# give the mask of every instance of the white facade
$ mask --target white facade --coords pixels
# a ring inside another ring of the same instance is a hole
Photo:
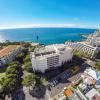
[[[80,51],[89,55],[92,57],[93,57],[94,53],[97,52],[97,47],[95,47],[85,43],[86,42],[75,42],[77,43],[69,42],[64,43],[69,47],[70,47],[74,50],[72,51]]]
[[[58,44],[60,45],[57,44],[55,45],[49,45],[43,48],[38,49],[40,50],[36,50],[36,51],[31,53],[31,58],[33,69],[34,70],[40,71],[44,73],[46,69],[51,69],[49,68],[57,67],[63,65],[61,64],[71,60],[73,55],[72,54],[72,49],[68,47],[67,47],[63,44]]]
[[[100,51],[100,30],[97,30],[95,33],[91,34],[88,36],[86,41],[80,42],[65,42],[66,46],[70,47],[74,50],[72,51],[78,50],[76,51],[80,51],[89,55],[90,55],[91,59],[95,53],[96,52]]]
[[[22,51],[22,47],[18,45],[10,45],[0,51],[0,61],[4,64],[6,64],[14,60],[17,54],[21,52]]]
[[[100,47],[100,30],[97,30],[94,34],[90,34],[87,39],[88,42],[90,42],[90,46],[91,45],[95,47]]]

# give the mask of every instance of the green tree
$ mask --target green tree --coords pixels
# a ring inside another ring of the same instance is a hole
[[[14,61],[10,63],[9,62],[8,66],[17,66],[18,65],[19,67],[19,62],[18,61]]]
[[[21,45],[26,48],[30,47],[31,44],[27,42],[21,42]]]
[[[29,72],[32,72],[33,70],[31,61],[27,62],[24,64],[24,69]]]
[[[34,52],[34,51],[36,47],[37,46],[31,46],[30,48],[30,52]]]
[[[95,53],[95,58],[96,58],[100,59],[100,51]]]
[[[6,72],[6,76],[2,79],[2,84],[1,85],[4,92],[4,93],[8,95],[9,93],[11,95],[13,93],[19,88],[21,84],[21,79],[22,81],[21,76],[21,72],[20,74],[21,70],[21,67],[19,63],[18,62],[14,62],[9,64],[8,65]]]
[[[28,77],[27,75],[23,81],[23,85],[25,85],[27,87],[33,86],[35,83],[35,77],[37,76],[33,75],[28,75]]]
[[[74,55],[80,58],[84,57],[83,56],[83,53],[82,53],[78,51],[77,51],[73,53],[75,54]]]
[[[95,66],[98,71],[100,71],[100,62],[96,62]]]
[[[42,84],[41,78],[37,76],[35,79],[36,80],[36,84],[34,85],[38,85],[37,86]]]
[[[30,54],[26,55],[25,60],[24,58],[24,63],[30,61],[30,55],[28,55]]]
[[[16,60],[20,62],[21,63],[23,63],[23,59],[25,55],[24,55],[23,51],[22,53],[18,54],[16,58]]]
[[[85,52],[77,51],[76,52],[75,50],[74,55],[80,58],[85,57],[86,58],[90,58],[91,56]]]

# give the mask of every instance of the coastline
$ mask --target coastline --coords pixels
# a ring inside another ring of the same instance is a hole
[[[28,42],[34,42],[47,45],[50,44],[58,44],[65,43],[67,41],[82,41],[86,39],[86,38],[81,35],[85,35],[83,36],[87,35],[86,36],[90,34],[94,33],[95,29],[91,29],[75,28],[26,28],[24,29],[12,29],[4,30],[0,30],[0,39],[1,37],[0,41],[1,40],[5,41],[8,40],[12,42],[23,42],[21,41]],[[37,38],[38,36],[38,40]]]

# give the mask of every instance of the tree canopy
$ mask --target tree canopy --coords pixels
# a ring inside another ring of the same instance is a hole
[[[5,93],[8,95],[9,94],[11,94],[19,88],[21,84],[21,79],[22,81],[21,77],[21,73],[20,75],[21,69],[21,67],[18,62],[12,62],[14,63],[10,63],[8,66],[8,68],[7,68],[5,77],[2,79],[2,84],[1,85],[4,92]]]
[[[24,65],[24,69],[29,72],[32,72],[33,71],[32,66],[32,64],[30,60],[28,63],[27,61]]]
[[[100,62],[96,62],[95,66],[98,71],[100,71]]]
[[[100,51],[98,52],[95,53],[95,58],[100,59]]]
[[[24,57],[24,62],[26,62],[30,61],[30,55],[28,55],[30,54],[26,55],[25,59]]]
[[[24,80],[23,81],[23,85],[25,85],[27,87],[33,86],[35,83],[35,77],[37,77],[33,74],[31,75],[26,76]]]

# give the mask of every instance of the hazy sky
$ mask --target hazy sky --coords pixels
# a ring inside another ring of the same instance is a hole
[[[50,27],[48,26],[56,27],[54,26],[61,27],[59,26],[70,27],[98,27],[100,24],[100,0],[0,0],[0,28],[11,27],[22,27],[45,26]]]

